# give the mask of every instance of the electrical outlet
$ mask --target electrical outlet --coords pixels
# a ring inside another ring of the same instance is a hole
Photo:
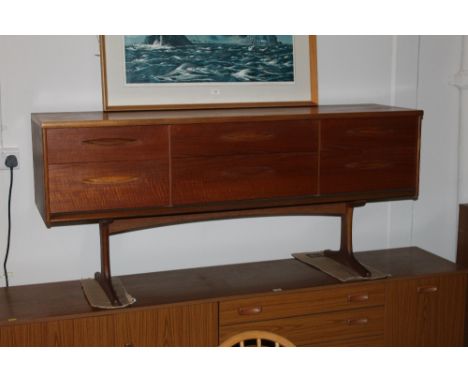
[[[19,148],[17,147],[2,147],[4,148],[0,148],[0,170],[9,170],[9,168],[5,165],[5,161],[8,156],[11,155],[15,155],[18,161],[18,166],[13,169],[19,169],[20,165]]]

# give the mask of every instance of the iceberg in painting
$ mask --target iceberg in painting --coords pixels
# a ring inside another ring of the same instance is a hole
[[[146,36],[124,36],[126,84],[212,83],[267,82],[294,82],[294,72],[293,36],[277,35],[150,35]]]

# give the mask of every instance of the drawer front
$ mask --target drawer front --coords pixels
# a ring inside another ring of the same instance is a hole
[[[338,119],[324,120],[322,123],[321,137],[323,150],[360,150],[368,146],[380,150],[389,147],[414,147],[418,138],[419,118],[415,117],[395,117],[391,118],[370,118],[362,119],[358,118],[346,119]]]
[[[375,307],[363,309],[350,310],[271,320],[247,323],[220,327],[220,342],[238,333],[248,330],[261,330],[273,332],[285,337],[298,346],[384,346],[384,307]]]
[[[220,325],[230,325],[240,323],[257,321],[296,316],[346,309],[351,309],[383,305],[385,298],[384,285],[381,283],[367,285],[351,286],[325,289],[307,292],[294,293],[274,294],[268,296],[255,298],[249,298],[220,302]]]
[[[197,203],[256,199],[293,196],[312,195],[317,194],[317,156],[313,154],[271,154],[267,155],[235,156],[204,158],[182,158],[174,159],[172,172],[173,186],[173,201],[174,205]]]
[[[247,122],[230,123],[181,125],[171,126],[172,152],[173,156],[207,156],[290,152],[316,152],[318,145],[318,121],[293,120],[291,121]]]
[[[322,130],[322,145],[320,171],[320,194],[326,194],[387,190],[408,190],[416,194],[418,181],[419,133],[419,123],[417,118],[393,118],[384,120],[376,119],[369,119],[335,120],[325,121]]]
[[[151,126],[141,127],[136,126],[132,127],[77,128],[47,129],[47,148],[48,164],[54,164],[73,163],[103,161],[125,161],[166,159],[168,155],[168,128],[164,126]]]
[[[169,190],[168,163],[161,161],[141,161],[137,162],[111,162],[79,164],[57,164],[48,166],[50,213],[62,213],[80,211],[86,211],[165,206],[169,204]]]

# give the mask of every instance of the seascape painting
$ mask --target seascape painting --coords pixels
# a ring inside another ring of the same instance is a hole
[[[136,84],[140,85],[145,84],[232,83],[294,83],[294,42],[293,35],[153,35],[146,36],[124,36],[125,58],[125,83],[129,85]]]

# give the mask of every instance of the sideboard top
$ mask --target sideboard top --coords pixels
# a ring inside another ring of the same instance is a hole
[[[290,107],[227,109],[195,110],[153,111],[97,112],[32,113],[32,121],[43,128],[66,127],[128,126],[137,124],[142,125],[195,123],[237,121],[255,121],[303,119],[315,119],[336,118],[337,116],[351,118],[365,117],[369,114],[377,113],[381,116],[402,116],[415,115],[422,116],[423,112],[418,110],[373,104],[357,104],[355,105],[327,105],[307,107]]]
[[[131,309],[168,304],[220,300],[275,293],[271,290],[294,291],[326,286],[346,287],[357,283],[341,283],[324,273],[294,259],[288,259],[177,270],[135,275],[120,276],[129,293],[138,299]],[[0,326],[40,319],[83,315],[89,315],[94,311],[95,315],[110,314],[105,310],[93,310],[86,301],[79,280],[54,283],[17,286],[6,288],[0,288]],[[366,281],[363,283],[377,283],[390,281],[400,278],[432,276],[457,272],[466,272],[465,268],[416,247],[380,250],[356,253],[358,259],[393,276],[387,280]]]

